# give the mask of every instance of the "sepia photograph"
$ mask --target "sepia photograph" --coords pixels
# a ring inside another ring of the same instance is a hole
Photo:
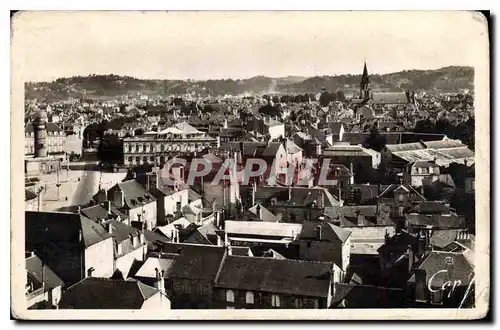
[[[490,305],[490,57],[488,15],[476,11],[20,11],[11,13],[11,194],[11,312],[16,319],[425,319],[476,319],[485,317]]]

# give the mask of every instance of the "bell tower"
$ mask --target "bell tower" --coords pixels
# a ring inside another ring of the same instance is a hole
[[[47,119],[47,115],[45,111],[40,110],[36,116],[32,124],[34,132],[34,157],[37,158],[43,157],[47,157],[46,139],[47,135],[46,128]]]
[[[360,88],[360,97],[365,100],[369,98],[370,96],[370,79],[368,73],[367,66],[365,60],[363,72],[361,79]]]

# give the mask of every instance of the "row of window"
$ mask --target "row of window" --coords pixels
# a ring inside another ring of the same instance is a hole
[[[282,306],[281,298],[280,295],[272,294],[271,297],[271,306],[278,308]],[[253,292],[247,291],[245,294],[245,300],[246,304],[251,305],[255,303],[255,296]],[[226,290],[226,301],[230,303],[235,303],[235,292],[232,290]],[[294,298],[294,308],[302,308],[306,305],[304,299],[300,298]],[[319,300],[314,298],[314,308],[319,308]]]
[[[433,174],[434,172],[434,168],[432,167],[428,167],[430,168],[417,168],[417,173],[420,174]]]
[[[195,143],[193,144],[161,144],[155,148],[155,144],[151,144],[139,145],[141,144],[133,145],[124,145],[124,149],[126,153],[141,152],[167,151],[177,151],[189,149],[197,149],[206,145],[199,143]]]
[[[64,131],[47,131],[47,135],[50,136],[63,136],[65,135]],[[28,137],[34,137],[34,132],[28,132],[30,133],[25,133],[25,136]]]
[[[47,148],[47,152],[63,152],[63,146],[48,146]],[[34,147],[32,146],[28,147],[25,147],[25,154],[33,154],[34,152]]]

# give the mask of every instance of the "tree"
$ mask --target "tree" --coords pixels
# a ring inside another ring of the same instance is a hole
[[[144,129],[142,128],[138,128],[134,131],[134,135],[137,136],[139,136],[144,134]]]
[[[112,164],[121,163],[123,160],[123,141],[117,136],[113,134],[108,134],[103,136],[98,147],[97,155],[99,159],[102,163],[107,163]]]
[[[335,96],[335,100],[343,102],[347,100],[346,99],[345,95],[343,91],[339,90],[340,91],[337,91]]]
[[[375,150],[375,151],[380,152],[384,147],[386,143],[386,139],[385,136],[380,135],[376,126],[375,125],[370,129],[370,134],[365,141],[363,145],[364,147]]]
[[[434,130],[434,125],[431,120],[427,119],[423,119],[425,120],[420,120],[416,123],[414,131],[417,133],[432,133]]]
[[[329,92],[325,91],[320,94],[319,102],[321,107],[327,107],[331,101],[332,100],[331,97],[330,93],[328,93]]]

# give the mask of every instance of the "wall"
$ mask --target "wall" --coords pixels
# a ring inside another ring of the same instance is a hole
[[[94,272],[92,274],[93,277],[111,277],[114,271],[114,251],[113,240],[110,236],[109,238],[102,241],[91,246],[86,248],[85,253],[85,270],[84,276],[87,277],[87,270],[92,267],[94,268]]]
[[[135,259],[141,261],[143,261],[144,250],[144,246],[140,246],[140,247],[131,252],[120,257],[116,259],[115,264],[115,268],[119,270],[124,275],[122,276],[126,277],[134,260]]]
[[[171,309],[171,303],[168,297],[158,292],[158,293],[152,296],[144,302],[141,308],[142,310],[153,309],[160,309],[167,310]]]
[[[181,210],[184,205],[190,204],[188,202],[188,189],[184,189],[174,193],[173,194],[169,196],[165,196],[164,202],[165,202],[164,208],[165,212],[165,215],[169,214],[173,215],[177,209],[177,202],[181,202]]]
[[[171,278],[172,284],[172,309],[211,308],[213,305],[213,286],[211,282],[193,279],[175,278]]]
[[[324,261],[333,262],[337,264],[346,261],[343,256],[344,251],[342,246],[340,242],[336,243],[327,241],[318,241],[314,240],[310,241],[302,240],[300,242],[300,259],[310,261]],[[308,243],[310,243],[310,247],[308,247]]]
[[[143,220],[147,222],[149,227],[146,229],[151,229],[157,226],[157,203],[158,202],[154,201],[153,202],[143,205],[145,206],[135,208],[129,210],[129,218],[131,222],[134,221],[138,221],[138,215],[142,215],[141,217],[144,217],[140,220],[142,221]],[[145,214],[144,216],[143,214],[142,216],[144,210]]]
[[[282,125],[269,126],[268,129],[269,134],[271,137],[271,139],[275,139],[281,137],[279,136],[285,137],[285,129],[284,124],[280,124]]]
[[[224,309],[228,308],[241,309],[271,309],[275,308],[286,309],[313,309],[316,305],[320,308],[327,308],[328,298],[324,297],[313,297],[282,294],[278,294],[280,301],[280,307],[272,307],[272,297],[273,293],[269,292],[254,292],[254,304],[246,304],[246,290],[233,290],[234,294],[234,302],[226,302],[226,288],[214,288],[214,299],[216,308]],[[300,300],[298,307],[296,304],[296,299]]]

